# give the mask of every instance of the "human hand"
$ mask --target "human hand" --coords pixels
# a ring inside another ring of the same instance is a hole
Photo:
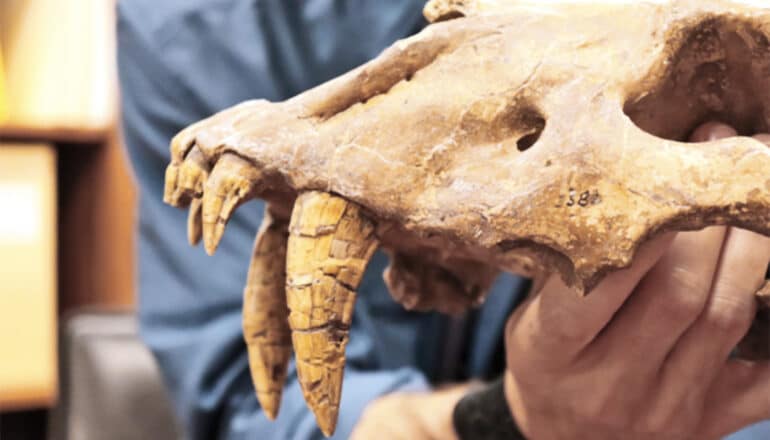
[[[702,231],[666,234],[642,246],[632,267],[610,275],[586,298],[578,298],[556,275],[547,281],[540,292],[526,301],[510,318],[506,331],[507,360],[506,399],[522,432],[532,440],[553,440],[582,438],[638,440],[643,439],[716,439],[770,415],[770,366],[727,358],[748,329],[756,311],[755,293],[762,283],[770,256],[770,239],[748,231],[713,226]],[[709,123],[694,132],[693,141],[732,136],[736,132],[725,125]]]
[[[351,440],[369,440],[373,439],[404,440],[457,440],[452,423],[452,414],[457,403],[473,385],[465,384],[449,386],[428,392],[407,392],[388,394],[370,403],[365,410],[351,436]]]

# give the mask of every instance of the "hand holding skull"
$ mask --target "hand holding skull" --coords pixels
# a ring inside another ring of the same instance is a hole
[[[333,432],[340,398],[344,356],[356,288],[371,253],[380,245],[394,256],[387,278],[395,297],[410,307],[452,310],[477,304],[498,269],[538,277],[556,271],[567,286],[587,294],[612,272],[630,265],[640,244],[669,230],[693,230],[712,225],[732,225],[770,236],[770,150],[756,139],[732,137],[695,144],[682,142],[696,124],[710,117],[726,121],[747,134],[770,128],[770,80],[770,9],[748,2],[682,0],[669,3],[587,4],[568,2],[434,0],[426,8],[426,15],[436,22],[414,37],[396,43],[378,58],[338,78],[282,103],[249,101],[189,127],[173,139],[165,198],[171,204],[190,208],[189,236],[194,243],[202,236],[207,250],[213,252],[235,207],[253,197],[268,199],[271,211],[256,240],[244,303],[244,327],[258,395],[267,415],[275,416],[292,343],[305,396],[325,434]]]

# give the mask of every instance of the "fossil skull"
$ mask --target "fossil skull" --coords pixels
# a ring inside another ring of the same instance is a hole
[[[334,432],[341,390],[345,348],[357,287],[370,255],[380,245],[394,257],[385,278],[395,298],[410,308],[436,308],[449,312],[477,304],[499,269],[535,277],[555,270],[580,293],[587,293],[607,272],[628,266],[639,244],[663,231],[696,229],[711,225],[734,225],[770,236],[770,149],[748,136],[701,143],[682,142],[697,124],[709,118],[724,120],[745,134],[770,130],[770,8],[755,1],[596,2],[519,0],[433,0],[424,10],[432,24],[417,35],[396,43],[371,62],[284,102],[248,101],[188,127],[173,139],[164,197],[169,204],[190,209],[189,238],[194,245],[202,236],[206,250],[212,254],[235,207],[256,196],[269,201],[269,212],[257,237],[244,298],[244,330],[258,397],[268,417],[275,417],[293,344],[303,393],[325,434]]]

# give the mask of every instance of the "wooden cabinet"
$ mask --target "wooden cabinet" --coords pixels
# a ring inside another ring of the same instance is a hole
[[[113,1],[107,0],[0,0],[0,52],[2,56],[0,95],[0,203],[0,217],[10,219],[2,242],[3,222],[0,218],[0,303],[0,410],[47,406],[55,401],[56,354],[55,333],[57,317],[77,307],[128,308],[133,306],[135,196],[119,137],[114,38],[115,21]],[[28,252],[9,244],[33,230],[41,234],[35,238],[36,247]],[[20,156],[32,161],[23,168],[17,164]],[[27,221],[14,217],[16,212],[27,212]],[[25,184],[15,185],[21,168]],[[20,207],[2,204],[4,197]]]
[[[57,289],[56,248],[56,197],[57,193],[56,170],[56,151],[52,145],[38,144],[0,143],[0,231],[0,407],[43,406],[53,403],[56,393],[56,293]]]

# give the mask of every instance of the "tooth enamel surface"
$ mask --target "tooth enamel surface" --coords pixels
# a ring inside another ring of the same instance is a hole
[[[166,169],[165,174],[165,182],[163,198],[164,202],[173,206],[177,206],[177,201],[173,197],[177,190],[176,189],[179,171],[178,166],[173,164],[169,164]]]
[[[189,207],[187,228],[188,234],[188,241],[191,246],[196,246],[200,241],[202,234],[202,219],[201,215],[202,201],[200,198],[194,198],[191,202]]]
[[[309,192],[300,195],[296,201],[289,229],[290,233],[287,255],[287,274],[286,287],[287,301],[290,312],[289,321],[291,328],[299,378],[306,401],[315,414],[319,425],[327,436],[334,432],[339,403],[345,359],[345,350],[355,302],[356,290],[368,262],[377,245],[373,224],[363,216],[359,207],[339,197],[319,192]]]
[[[253,196],[252,191],[260,184],[261,174],[247,161],[231,153],[225,153],[214,167],[204,186],[202,201],[202,233],[206,251],[210,256],[215,252],[224,233],[226,225],[236,207]]]
[[[179,182],[177,190],[179,191],[181,196],[194,197],[200,197],[203,191],[203,186],[208,176],[208,165],[200,150],[195,146],[189,153],[180,166],[178,178]]]
[[[285,291],[285,266],[288,235],[288,222],[276,220],[267,211],[256,239],[244,294],[243,315],[243,331],[249,354],[249,361],[252,378],[260,405],[269,419],[275,419],[278,413],[282,392],[292,348]]]

